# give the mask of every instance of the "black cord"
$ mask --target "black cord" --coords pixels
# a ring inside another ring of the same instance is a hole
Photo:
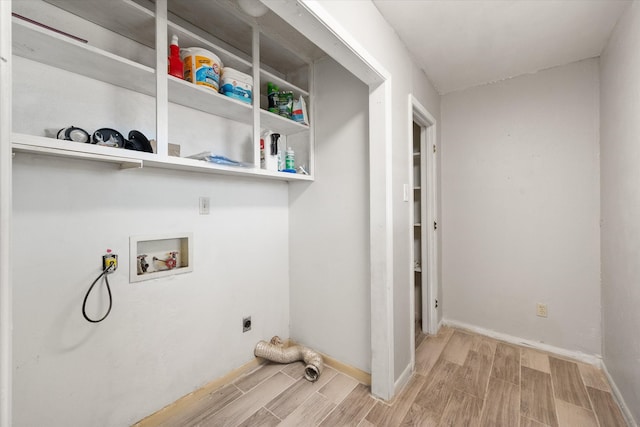
[[[112,306],[112,296],[109,283],[107,274],[111,272],[113,265],[109,265],[94,281],[91,285],[86,294],[84,298],[82,309],[82,313],[85,319],[89,322],[94,323],[98,323],[104,320],[109,314],[111,310]],[[109,297],[109,306],[107,311],[103,317],[97,320],[92,319],[87,316],[86,311],[86,305],[88,297],[96,283],[100,280],[104,275],[107,290]]]

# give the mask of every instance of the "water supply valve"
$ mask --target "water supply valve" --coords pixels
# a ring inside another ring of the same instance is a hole
[[[146,259],[147,255],[146,254],[142,254],[137,256],[137,274],[142,274],[146,273],[149,267],[149,265]]]
[[[164,263],[167,269],[171,270],[177,266],[177,256],[178,252],[177,251],[173,251],[169,253],[169,257],[165,259],[160,259],[156,257],[152,257],[154,262]]]

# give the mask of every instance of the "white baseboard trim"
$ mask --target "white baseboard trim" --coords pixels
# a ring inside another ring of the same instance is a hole
[[[525,339],[483,328],[457,321],[448,319],[443,319],[441,323],[448,326],[466,330],[510,343],[524,346],[547,352],[593,365],[602,366],[602,359],[600,355],[596,355],[586,354],[581,352],[568,350],[563,348],[557,347],[547,344]]]
[[[621,393],[612,377],[608,371],[604,362],[603,362],[601,366],[608,380],[612,390],[614,397],[618,404],[627,423],[629,427],[638,427],[637,423],[625,402]]]
[[[413,373],[414,369],[413,363],[410,363],[405,369],[400,376],[395,382],[394,387],[394,396],[396,396],[403,388],[409,381]]]

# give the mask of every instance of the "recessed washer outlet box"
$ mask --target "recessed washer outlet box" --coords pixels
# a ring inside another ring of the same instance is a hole
[[[130,271],[130,283],[176,275],[193,271],[193,233],[170,233],[166,234],[130,236],[130,257],[129,261]]]

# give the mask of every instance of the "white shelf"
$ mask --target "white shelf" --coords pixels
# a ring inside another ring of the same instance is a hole
[[[262,129],[268,129],[284,135],[291,135],[310,130],[308,126],[295,121],[268,111],[261,109],[260,112],[260,125]]]
[[[96,160],[114,163],[118,163],[118,160],[136,163],[138,168],[143,166],[143,161],[152,158],[155,154],[93,144],[62,140],[46,137],[16,133],[12,133],[12,141],[14,148],[18,145],[20,149],[16,151],[30,152],[55,155],[63,157],[82,158],[89,160]]]
[[[14,17],[12,27],[13,53],[19,56],[85,76],[108,83],[145,94],[155,96],[155,71],[151,68],[105,51]]]
[[[155,12],[150,7],[146,8],[129,0],[84,0],[80,1],[58,0],[44,0],[47,2],[66,11],[110,30],[149,47],[155,48]]]
[[[251,124],[253,120],[253,108],[250,104],[228,97],[217,92],[212,89],[194,84],[190,82],[176,78],[172,76],[167,76],[169,88],[169,101],[175,103],[191,108],[247,124]]]
[[[166,81],[169,102],[248,125],[254,125],[256,129],[268,129],[286,136],[308,133],[310,150],[312,150],[313,138],[310,127],[262,109],[223,95],[204,87],[167,75],[164,69],[158,70],[138,62],[40,26],[14,17],[12,21],[13,54],[21,57],[156,98],[157,83]],[[274,179],[289,181],[313,181],[313,176],[266,171],[255,167],[247,168],[224,166],[196,160],[73,142],[21,134],[13,134],[13,148],[16,153],[25,152],[118,164],[123,168],[155,167],[169,169]],[[80,1],[58,0],[44,0],[55,6],[155,50],[155,5],[151,0],[86,0]],[[168,35],[178,34],[181,46],[199,46],[212,51],[219,56],[224,64],[248,73],[252,72],[254,64],[251,56],[209,34],[206,29],[202,29],[169,12]],[[254,83],[255,90],[268,80],[278,85],[281,90],[291,90],[296,97],[305,96],[310,104],[309,91],[287,82],[273,70],[259,69],[260,81]],[[215,6],[208,5],[201,10],[212,11]],[[306,161],[313,164],[313,152]]]
[[[160,156],[156,154],[95,145],[35,136],[12,133],[13,152],[22,152],[86,160],[120,164],[121,168],[133,168],[152,167],[172,170],[262,178],[287,181],[313,181],[313,177],[308,175],[268,171],[260,169],[226,166],[193,159],[168,156]]]
[[[271,82],[275,84],[279,87],[280,91],[292,91],[296,98],[301,95],[307,97],[309,96],[309,92],[301,88],[290,83],[270,72],[261,68],[260,72],[261,82],[261,93],[267,96],[267,82]]]
[[[64,10],[151,48],[155,49],[155,20],[154,3],[140,0],[136,2],[130,0],[86,0],[80,1],[58,0],[44,0]],[[168,23],[168,32],[169,40],[173,34],[178,35],[180,47],[187,47],[197,46],[211,51],[220,57],[224,65],[246,71],[251,69],[251,63],[249,59],[240,57],[237,53],[232,52],[206,37],[203,30],[202,35],[198,34],[199,29],[192,30],[184,25],[181,19],[170,14],[170,19]],[[181,22],[171,22],[171,18]]]
[[[155,160],[147,160],[142,164],[146,167],[153,167],[194,172],[241,176],[264,178],[287,181],[313,181],[312,177],[308,175],[268,171],[256,168],[235,167],[216,164],[200,160],[178,157],[171,157],[161,158],[159,157]]]
[[[251,124],[253,120],[253,108],[250,104],[225,96],[205,87],[199,86],[172,76],[167,76],[169,85],[169,101],[182,105],[246,124]],[[310,130],[308,126],[265,110],[260,110],[261,129],[268,129],[286,135],[291,135]]]
[[[421,223],[414,223],[414,227],[421,227]]]
[[[140,168],[143,166],[142,160],[133,159],[125,157],[109,155],[94,154],[82,152],[71,151],[62,149],[37,146],[15,142],[14,142],[12,146],[14,152],[20,152],[42,154],[57,157],[73,158],[108,163],[113,163],[120,164],[121,169]]]

